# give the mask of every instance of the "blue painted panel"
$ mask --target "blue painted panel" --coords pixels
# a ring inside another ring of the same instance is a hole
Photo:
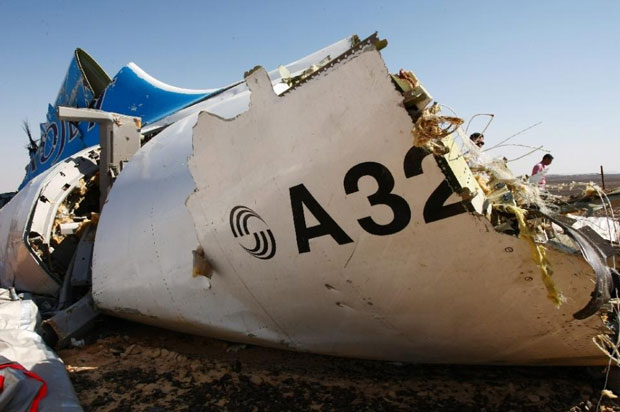
[[[134,64],[129,64],[121,69],[99,98],[95,99],[75,56],[74,55],[54,105],[48,107],[47,122],[41,125],[41,140],[37,152],[31,156],[31,160],[26,169],[26,175],[19,188],[21,189],[26,183],[58,162],[63,160],[81,150],[99,144],[98,126],[93,123],[81,122],[77,125],[67,122],[60,122],[57,116],[57,106],[65,106],[83,108],[90,107],[132,116],[141,117],[143,126],[151,123],[204,99],[213,94],[214,90],[188,90],[172,87],[158,81],[147,74]]]

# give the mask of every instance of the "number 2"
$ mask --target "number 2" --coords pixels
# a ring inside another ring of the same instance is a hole
[[[432,193],[426,201],[423,212],[425,223],[429,223],[467,212],[466,208],[460,201],[446,205],[444,204],[447,200],[454,192],[448,182],[445,178],[436,189]],[[414,146],[406,153],[403,166],[404,168],[405,177],[409,178],[424,173],[421,164],[423,159],[430,154],[426,149]]]

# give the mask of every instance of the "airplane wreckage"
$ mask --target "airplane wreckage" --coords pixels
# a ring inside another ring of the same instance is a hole
[[[379,52],[387,43],[374,35],[362,41],[355,35],[269,73],[259,66],[249,71],[241,82],[215,90],[183,90],[159,82],[131,63],[111,80],[89,55],[78,48],[57,98],[41,128],[42,140],[30,144],[31,161],[19,191],[0,210],[0,286],[30,293],[41,310],[46,339],[65,341],[78,334],[101,312],[165,328],[239,342],[340,356],[424,363],[601,365],[617,355],[618,325],[616,291],[617,238],[605,239],[592,230],[572,228],[573,221],[531,183],[515,177],[501,161],[472,162],[481,153],[464,135],[458,118],[444,115],[412,72],[390,75]]]

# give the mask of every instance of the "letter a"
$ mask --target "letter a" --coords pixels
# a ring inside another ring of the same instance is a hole
[[[300,184],[289,189],[290,193],[291,205],[299,253],[305,253],[310,251],[309,239],[326,235],[329,235],[340,245],[354,242],[324,209],[310,193],[304,185]],[[304,204],[317,220],[319,224],[311,227],[307,227],[303,208]]]

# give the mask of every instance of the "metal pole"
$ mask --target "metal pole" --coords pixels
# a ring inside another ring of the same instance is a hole
[[[600,169],[602,185],[602,189],[605,190],[605,185],[604,174],[603,167],[601,164]]]

